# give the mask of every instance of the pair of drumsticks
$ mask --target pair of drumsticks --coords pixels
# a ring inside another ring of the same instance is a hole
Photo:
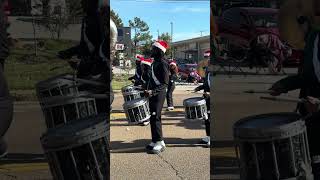
[[[279,97],[265,96],[261,96],[260,99],[275,101],[288,102],[298,103],[302,103],[307,102],[307,100],[303,98],[299,98],[285,97]],[[273,91],[267,90],[268,91],[263,91],[247,90],[249,91],[244,91],[244,93],[257,94],[269,94]],[[320,100],[319,102],[316,103],[319,104],[320,104]]]

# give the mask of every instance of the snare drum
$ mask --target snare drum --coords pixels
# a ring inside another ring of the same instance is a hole
[[[131,101],[135,99],[140,99],[141,97],[141,93],[139,91],[133,90],[135,91],[127,92],[123,93],[124,101],[126,102]]]
[[[71,180],[75,179],[80,180],[104,180],[109,179],[110,172],[109,165],[110,165],[109,144],[108,138],[109,134],[109,128],[106,113],[98,116],[93,116],[73,122],[61,127],[49,129],[48,132],[41,137],[41,143],[48,161],[53,178],[57,180]]]
[[[52,97],[44,99],[42,103],[43,105],[43,112],[45,117],[46,123],[48,128],[51,128],[59,126],[71,121],[97,114],[97,110],[95,98],[75,97],[58,96],[56,97]]]
[[[189,120],[204,120],[208,119],[208,117],[206,103],[205,99],[201,97],[192,97],[194,98],[190,98],[183,101],[183,104],[185,108],[185,118]]]
[[[147,99],[143,98],[139,99],[136,99],[131,101],[125,102],[125,104],[123,106],[126,116],[127,119],[129,124],[137,124],[146,121],[151,117],[149,107],[149,102]]]
[[[304,122],[298,114],[294,113],[273,113],[254,116],[243,119],[234,124],[234,136],[236,143],[236,151],[238,156],[240,156],[240,167],[241,171],[240,178],[242,180],[264,180],[305,179],[309,180],[313,179],[307,138],[306,127]]]
[[[40,82],[36,84],[36,87],[37,95],[40,101],[41,101],[41,99],[54,96],[61,96],[74,95],[78,95],[78,91],[77,84],[75,81],[69,80],[71,78],[73,78],[73,75],[69,74],[62,74],[57,76],[56,76]],[[69,79],[65,79],[65,78],[69,78]]]

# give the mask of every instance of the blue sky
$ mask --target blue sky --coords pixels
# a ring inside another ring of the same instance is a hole
[[[210,35],[210,0],[186,1],[170,1],[148,0],[110,0],[111,7],[115,12],[119,14],[124,23],[125,26],[128,26],[128,21],[133,19],[135,17],[139,17],[143,20],[149,25],[151,34],[155,40],[157,37],[157,30],[159,30],[160,34],[166,32],[171,33],[171,27],[170,22],[173,22],[173,41],[177,41],[201,36],[201,30],[203,35]]]

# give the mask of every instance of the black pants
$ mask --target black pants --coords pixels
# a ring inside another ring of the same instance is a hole
[[[175,88],[175,82],[172,80],[170,80],[168,86],[166,97],[167,101],[167,107],[173,107],[173,92]]]
[[[161,113],[163,106],[166,92],[164,91],[155,96],[152,96],[149,100],[150,111],[151,115],[150,121],[152,138],[152,142],[162,141],[162,126],[161,117]]]
[[[4,75],[2,67],[0,65],[0,138],[2,138],[4,136],[8,129],[12,121],[13,117],[13,100],[10,95],[9,92],[7,83],[5,78]]]
[[[320,116],[320,112],[316,113],[314,113],[310,118],[306,119],[307,132],[308,136],[309,149],[312,162],[312,171],[313,169],[314,180],[320,180],[320,150],[319,137],[320,133],[319,132],[320,126],[320,122],[319,120]]]
[[[206,100],[206,104],[208,113],[208,119],[205,120],[205,124],[206,134],[208,136],[210,136],[210,123],[211,119],[210,104],[210,97],[204,96],[205,100]]]

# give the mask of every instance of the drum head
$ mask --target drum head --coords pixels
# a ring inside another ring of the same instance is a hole
[[[140,99],[136,99],[129,101],[125,102],[123,106],[124,109],[128,109],[140,106],[145,104],[146,102],[147,104],[147,99],[145,98],[138,98]]]
[[[281,138],[282,135],[286,137],[299,133],[298,134],[305,130],[304,122],[300,120],[301,116],[296,113],[284,112],[286,113],[274,113],[258,115],[248,117],[240,120],[234,124],[234,136],[237,137],[260,138],[258,137]]]
[[[107,120],[107,114],[101,114],[92,116],[74,121],[72,121],[63,126],[55,128],[48,129],[47,133],[46,133],[41,137],[41,141],[43,148],[47,151],[53,151],[69,149],[75,147],[80,146],[87,143],[98,139],[104,137],[108,136],[109,128]]]
[[[195,106],[202,105],[206,104],[206,102],[204,98],[200,97],[192,97],[194,98],[189,98],[183,101],[184,106]]]
[[[73,81],[66,79],[63,78],[73,78],[73,75],[72,74],[64,73],[66,74],[61,74],[50,78],[46,80],[38,82],[36,85],[36,88],[39,90],[43,89],[47,89],[51,87],[53,85],[58,83],[59,82],[65,82],[63,83],[73,82]]]

